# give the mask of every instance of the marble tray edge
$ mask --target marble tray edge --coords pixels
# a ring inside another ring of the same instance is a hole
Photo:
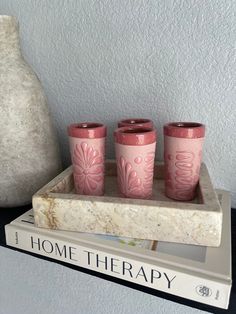
[[[108,202],[113,203],[118,202],[122,204],[128,204],[144,206],[155,206],[174,208],[181,210],[204,210],[222,215],[222,210],[211,180],[206,164],[202,163],[200,171],[200,177],[198,189],[199,196],[202,200],[202,204],[194,204],[187,202],[177,201],[171,200],[167,201],[163,201],[135,199],[109,196],[93,196],[72,194],[64,192],[60,193],[63,186],[69,190],[72,190],[73,181],[71,180],[72,174],[72,166],[70,166],[63,171],[47,184],[38,191],[33,197],[33,202],[36,198],[69,199],[74,199],[82,202],[86,200],[100,202]],[[164,172],[164,164],[161,162],[155,162],[155,170],[154,177],[158,179],[163,178]],[[106,160],[106,175],[114,175],[116,174],[111,172],[114,171],[115,160]]]
[[[199,245],[216,246],[220,246],[222,223],[222,211],[216,193],[213,188],[207,168],[203,163],[200,171],[199,192],[204,204],[195,204],[171,201],[167,202],[163,201],[149,200],[129,199],[105,196],[101,197],[87,196],[78,195],[69,193],[73,186],[72,166],[65,170],[36,193],[33,198],[33,206],[35,217],[35,223],[37,227],[65,230],[84,232],[107,234],[144,239],[165,241]],[[155,176],[163,176],[163,163],[156,163],[155,168]],[[106,171],[109,176],[114,170],[114,161],[107,161],[106,166]],[[175,233],[170,231],[175,229]]]

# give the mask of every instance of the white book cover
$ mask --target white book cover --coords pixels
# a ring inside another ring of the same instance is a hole
[[[31,210],[22,215],[9,224],[5,226],[7,244],[14,247],[92,270],[178,296],[221,308],[228,308],[232,280],[231,269],[231,211],[230,193],[217,189],[218,196],[223,210],[223,226],[221,246],[217,248],[162,242],[117,237],[106,235],[99,235],[55,230],[43,229],[34,226],[33,210]]]

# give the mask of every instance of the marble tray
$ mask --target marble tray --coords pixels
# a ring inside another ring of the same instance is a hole
[[[164,194],[164,179],[163,181],[164,168],[163,164],[155,164],[153,195],[151,200],[130,199],[120,197],[117,191],[116,174],[116,165],[114,161],[106,161],[105,196],[88,196],[75,194],[72,167],[69,167],[35,194],[33,197],[33,206],[35,218],[35,223],[37,227],[113,235],[136,238],[209,246],[220,246],[222,223],[222,211],[216,194],[214,190],[205,164],[201,164],[200,177],[197,196],[192,202],[179,202],[168,199]]]

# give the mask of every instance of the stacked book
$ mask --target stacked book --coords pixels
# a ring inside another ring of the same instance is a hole
[[[114,277],[188,299],[225,309],[228,307],[231,287],[232,283],[231,278],[231,208],[229,193],[221,190],[216,190],[223,214],[223,220],[220,247],[214,247],[199,245],[183,244],[159,241],[143,240],[118,236],[45,229],[34,225],[34,211],[32,209],[5,226],[6,242],[10,246],[51,258],[108,275]]]

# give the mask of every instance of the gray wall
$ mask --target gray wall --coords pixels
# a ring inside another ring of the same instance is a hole
[[[22,48],[27,61],[31,64],[43,83],[47,95],[50,108],[59,134],[62,153],[65,164],[69,164],[69,158],[66,127],[71,122],[89,120],[104,121],[109,127],[109,135],[107,157],[114,157],[112,132],[118,119],[126,117],[149,117],[154,120],[159,133],[157,158],[162,160],[163,150],[162,124],[174,120],[197,121],[205,123],[207,127],[207,135],[205,143],[204,160],[209,168],[215,187],[231,190],[233,194],[233,204],[236,208],[236,154],[235,135],[236,113],[236,89],[235,45],[236,37],[236,0],[207,0],[203,1],[191,0],[186,1],[176,0],[83,0],[73,1],[51,0],[32,1],[0,0],[0,14],[15,15],[20,20]]]

